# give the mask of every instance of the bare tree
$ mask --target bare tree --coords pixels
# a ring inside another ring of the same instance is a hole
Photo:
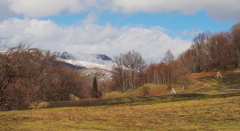
[[[234,49],[233,51],[235,60],[237,67],[240,67],[240,23],[236,23],[238,24],[233,25],[230,31],[230,38],[231,42],[233,45],[233,49]]]
[[[162,61],[167,64],[170,64],[173,60],[174,62],[175,58],[171,51],[172,50],[167,50],[167,52],[166,52],[164,57]]]
[[[114,57],[114,62],[115,60],[116,65],[114,69],[115,70],[115,74],[114,77],[119,79],[117,79],[117,80],[119,84],[122,88],[123,92],[124,90],[125,92],[126,88],[130,88],[132,89],[136,88],[137,85],[138,87],[138,82],[140,72],[141,72],[144,68],[145,70],[146,64],[140,53],[134,51],[130,51],[124,54],[120,54],[120,56],[118,56]]]
[[[197,72],[202,71],[205,67],[207,63],[207,61],[206,61],[208,57],[207,58],[207,54],[208,54],[206,49],[206,45],[211,36],[211,33],[207,31],[208,32],[204,32],[199,34],[195,37],[193,39],[193,43],[191,47],[192,51],[192,54],[191,54],[193,58],[194,64],[194,70]]]

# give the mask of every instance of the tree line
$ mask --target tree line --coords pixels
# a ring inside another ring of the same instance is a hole
[[[117,90],[124,91],[131,89],[132,90],[146,83],[160,84],[163,85],[179,84],[183,86],[186,86],[190,84],[191,80],[190,75],[190,71],[177,59],[175,59],[171,51],[169,49],[165,54],[165,56],[161,62],[159,63],[152,63],[149,65],[145,62],[140,53],[134,51],[130,51],[124,54],[120,54],[120,56],[116,56],[114,59],[116,63],[113,72],[112,80],[115,81],[115,87],[119,87],[118,88]]]
[[[178,59],[180,60],[180,62],[187,66],[190,71],[193,72],[209,71],[214,70],[224,70],[222,71],[232,70],[238,68],[240,64],[240,23],[237,24],[232,26],[232,28],[228,31],[224,31],[216,33],[205,32],[198,35],[193,39],[193,43],[191,47],[180,55]]]
[[[151,83],[164,85],[179,84],[177,85],[188,86],[191,82],[191,78],[190,74],[194,72],[209,71],[215,71],[220,70],[224,71],[236,69],[240,66],[240,23],[233,25],[230,31],[224,31],[216,33],[204,32],[199,34],[193,38],[191,47],[182,53],[175,59],[170,50],[167,51],[164,57],[160,63],[152,63],[147,65],[140,53],[134,51],[130,51],[126,53],[115,57],[114,60],[116,63],[114,70],[113,80],[118,88],[118,90],[125,91],[129,89],[134,89],[139,86],[145,83]]]

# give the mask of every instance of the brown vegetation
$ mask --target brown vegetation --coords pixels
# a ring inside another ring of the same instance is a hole
[[[124,91],[131,89],[133,90],[141,86],[146,83],[149,83],[165,85],[177,84],[186,89],[195,82],[192,81],[193,78],[191,73],[206,71],[219,71],[224,72],[229,70],[233,70],[240,67],[240,23],[233,26],[230,31],[224,31],[213,34],[209,32],[204,32],[199,34],[194,38],[192,42],[192,46],[187,50],[181,54],[175,59],[170,50],[166,52],[165,56],[160,63],[153,63],[147,66],[139,53],[132,51],[115,57],[116,66],[114,72],[113,79],[116,85],[115,90]]]
[[[214,70],[224,70],[222,71],[232,70],[238,68],[240,64],[240,23],[235,25],[234,25],[229,32],[227,32],[223,31],[218,33],[212,34],[208,32],[201,33],[198,35],[193,39],[193,43],[190,49],[189,49],[180,55],[179,59],[193,72],[209,71]]]
[[[65,67],[60,63],[56,59],[50,52],[46,51],[41,51],[37,49],[32,49],[25,45],[21,44],[19,46],[9,49],[3,53],[0,54],[0,110],[6,110],[25,109],[32,103],[36,101],[54,101],[69,100],[69,94],[73,93],[79,96],[82,89],[82,82],[83,78],[80,77],[77,71],[74,71]]]

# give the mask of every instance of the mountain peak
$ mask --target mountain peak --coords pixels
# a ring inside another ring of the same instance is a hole
[[[65,51],[61,52],[53,52],[53,56],[54,55],[59,58],[69,60],[76,60],[76,58],[72,55]]]
[[[111,58],[104,54],[97,54],[96,58],[99,59],[101,59],[107,61],[113,61]]]

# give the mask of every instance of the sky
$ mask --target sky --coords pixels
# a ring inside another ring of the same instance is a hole
[[[56,51],[65,51],[74,53],[79,52],[87,54],[105,54],[111,57],[133,50],[141,53],[143,58],[152,62],[159,62],[163,58],[165,53],[170,50],[176,57],[191,46],[193,37],[202,32],[209,31],[215,33],[221,31],[228,31],[232,26],[240,21],[240,1],[238,0],[158,0],[0,0],[0,48],[7,48],[15,46],[21,43],[29,44],[31,47],[38,48],[45,50]]]

